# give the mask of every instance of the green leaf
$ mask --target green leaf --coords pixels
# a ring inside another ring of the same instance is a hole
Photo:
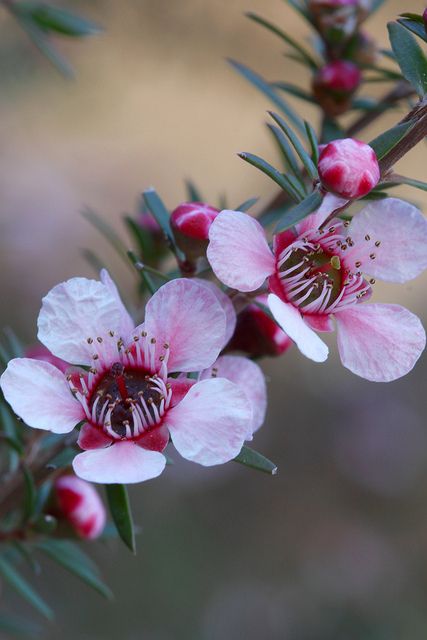
[[[413,86],[421,98],[427,91],[427,60],[420,46],[411,33],[400,24],[396,23],[389,23],[388,28],[391,45],[396,58],[404,76]]]
[[[275,140],[278,146],[284,162],[285,167],[289,170],[301,181],[302,181],[300,168],[295,155],[284,133],[276,126],[269,123],[267,125]]]
[[[32,587],[17,571],[14,567],[5,557],[0,555],[0,573],[6,582],[18,593],[40,613],[50,620],[53,620],[53,612]]]
[[[317,136],[313,127],[309,122],[305,121],[304,123],[306,128],[307,138],[310,144],[312,155],[312,159],[315,165],[319,164],[318,163],[319,156],[318,143]]]
[[[263,159],[253,154],[247,153],[238,153],[239,157],[258,169],[268,176],[280,186],[292,198],[297,202],[301,200],[299,193],[294,188],[288,178]]]
[[[254,469],[273,475],[277,475],[277,466],[272,462],[264,456],[256,451],[244,445],[236,458],[234,458],[234,461]]]
[[[398,23],[419,37],[425,42],[427,42],[427,35],[425,27],[423,21],[421,24],[417,21],[412,20],[408,19],[398,19]]]
[[[21,466],[24,477],[24,482],[25,492],[23,510],[23,521],[26,522],[31,519],[34,514],[36,505],[36,489],[33,476],[29,469],[23,464]]]
[[[80,251],[82,256],[94,271],[97,276],[100,272],[106,266],[93,250],[86,248]]]
[[[285,0],[287,3],[289,5],[303,17],[311,24],[312,24],[311,16],[305,5],[298,0]]]
[[[263,93],[266,95],[269,100],[277,106],[302,133],[304,132],[304,127],[303,122],[283,98],[278,95],[270,84],[259,75],[244,65],[233,60],[229,59],[229,63],[245,78]]]
[[[336,120],[331,118],[325,117],[322,124],[322,130],[320,139],[322,143],[326,144],[327,143],[334,140],[346,137],[345,133]]]
[[[278,81],[278,82],[271,83],[271,86],[278,89],[286,92],[293,96],[303,100],[311,104],[315,103],[314,97],[309,93],[302,89],[296,85],[290,83]]]
[[[134,526],[130,506],[127,490],[125,486],[120,484],[110,484],[105,486],[110,512],[119,534],[123,541],[134,554],[136,552]]]
[[[74,37],[81,37],[88,36],[100,33],[102,30],[98,25],[92,22],[58,7],[42,2],[21,2],[15,5],[14,11],[19,13],[22,16],[32,20],[43,31],[59,33],[59,34]]]
[[[237,207],[235,209],[236,211],[245,212],[249,210],[251,208],[257,203],[259,199],[258,197],[254,197],[247,200],[242,203]]]
[[[182,253],[176,245],[172,230],[170,224],[170,218],[168,210],[154,188],[151,188],[143,192],[144,202],[158,223],[165,235],[170,247],[174,253],[182,259],[184,259]]]
[[[10,635],[20,638],[29,638],[40,637],[41,627],[33,623],[22,618],[22,616],[16,617],[8,616],[10,615],[0,614],[0,630]]]
[[[405,12],[400,14],[400,17],[407,18],[414,21],[424,25],[424,20],[422,15],[414,13],[409,12]]]
[[[290,209],[280,218],[275,230],[276,233],[283,231],[290,228],[302,220],[318,208],[322,201],[323,197],[318,191],[314,191],[308,196],[298,205]]]
[[[185,181],[186,189],[188,200],[191,202],[202,202],[204,201],[203,197],[201,193],[192,180],[188,179],[186,180]]]
[[[18,23],[27,34],[34,44],[39,50],[50,62],[65,78],[70,79],[74,78],[74,70],[64,57],[60,54],[49,40],[44,31],[37,26],[31,19],[24,15],[17,14],[14,12]]]
[[[4,334],[6,337],[8,343],[9,349],[8,351],[12,358],[18,358],[24,356],[24,347],[21,341],[15,333],[12,328],[8,327],[4,327]]]
[[[18,438],[17,424],[14,417],[11,413],[10,408],[0,401],[0,424],[2,432],[9,441],[10,447],[8,452],[9,458],[9,470],[13,471],[17,469],[19,464],[19,459],[23,452],[22,446]]]
[[[399,184],[405,184],[421,190],[423,191],[427,191],[427,183],[419,180],[408,178],[404,176],[399,176],[397,179]],[[385,187],[388,188],[388,186],[386,183]]]
[[[60,540],[50,539],[37,543],[36,547],[70,572],[75,575],[101,595],[110,600],[114,597],[109,587],[104,584],[99,577],[97,569],[89,557],[76,545],[72,542],[67,540]]]
[[[319,66],[315,59],[296,41],[279,28],[263,18],[251,12],[246,12],[247,17],[276,35],[295,50],[305,61],[312,70],[317,70]]]
[[[378,160],[380,160],[392,150],[407,134],[414,125],[410,120],[409,122],[402,123],[395,126],[381,134],[369,143],[369,144],[374,150],[377,156]]]
[[[296,152],[300,158],[309,176],[312,180],[316,180],[318,176],[317,168],[307,152],[304,148],[296,135],[283,119],[277,114],[273,112],[269,112],[270,115],[286,135],[288,137]],[[305,125],[304,127],[304,133],[305,131]]]

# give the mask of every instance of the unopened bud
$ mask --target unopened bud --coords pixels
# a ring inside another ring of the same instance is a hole
[[[355,33],[358,26],[369,14],[370,0],[309,0],[308,7],[314,22],[323,37],[331,44],[337,44],[348,39]]]
[[[361,79],[361,73],[358,67],[352,62],[345,60],[338,60],[325,65],[319,70],[314,77],[312,86],[314,94],[320,104],[327,115],[334,117],[343,113],[348,110],[351,105],[351,98],[360,85]]]
[[[82,538],[91,539],[97,538],[102,532],[104,528],[106,520],[106,513],[105,508],[97,492],[93,486],[87,482],[81,479],[71,475],[65,475],[56,480],[55,485],[55,491],[58,503],[59,509],[64,518],[68,521],[77,534]]]
[[[195,259],[205,254],[208,243],[209,230],[213,221],[219,213],[219,210],[205,203],[198,202],[182,203],[172,212],[170,220],[175,239],[179,247],[189,259]]]
[[[321,152],[318,165],[319,178],[325,189],[343,198],[354,199],[367,195],[378,183],[380,179],[380,169],[376,155],[372,147],[358,140],[348,138],[333,141],[326,145]]]
[[[226,348],[226,352],[233,351],[240,351],[251,357],[276,356],[283,354],[293,343],[289,338],[267,313],[255,304],[249,304],[242,312],[238,314],[236,327],[233,335]]]

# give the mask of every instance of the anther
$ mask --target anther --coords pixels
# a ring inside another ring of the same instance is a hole
[[[110,330],[109,333],[110,336],[113,337],[115,336],[113,335],[115,335],[113,330]]]
[[[344,223],[344,227],[348,228],[350,225],[350,221],[345,221]]]
[[[93,339],[89,337],[88,339],[87,337],[87,342],[88,344],[92,344],[93,343]]]
[[[368,241],[370,240],[370,236],[368,235],[369,234],[365,235],[365,240]]]
[[[170,345],[168,343],[164,343],[163,348],[165,349],[169,349]]]
[[[141,334],[142,337],[146,337],[147,336],[147,332],[146,331],[142,331]]]
[[[98,343],[102,343],[103,341],[102,337],[98,337],[96,338]]]
[[[369,255],[370,259],[374,260],[376,257],[377,256],[373,253]]]
[[[154,337],[150,339],[150,343],[153,344],[157,343],[156,342],[156,337],[155,339]]]
[[[381,241],[379,240],[378,239],[375,243],[375,246],[378,247],[381,245]]]
[[[355,264],[356,268],[357,268],[361,267],[361,263],[362,265],[361,261],[356,261]]]
[[[92,358],[94,359],[92,360],[97,360],[99,359],[99,355],[97,354],[93,354]]]
[[[371,285],[374,285],[376,281],[374,278],[371,278],[369,282],[370,282]]]

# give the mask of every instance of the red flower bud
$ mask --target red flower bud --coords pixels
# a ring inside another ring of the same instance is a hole
[[[237,317],[237,324],[233,335],[225,350],[228,351],[240,351],[252,357],[271,356],[277,356],[282,354],[291,346],[292,342],[289,338],[267,313],[254,304],[249,304]]]
[[[320,69],[313,78],[312,88],[315,96],[324,110],[328,115],[333,117],[341,114],[348,110],[350,106],[352,96],[359,86],[361,81],[361,73],[358,67],[352,62],[345,60],[338,60],[325,65]]]
[[[104,506],[97,492],[93,486],[87,482],[72,475],[65,475],[56,480],[55,485],[55,491],[60,511],[76,532],[82,538],[89,539],[93,539],[99,536],[102,532],[104,528],[106,520],[106,514]]]
[[[170,220],[175,239],[179,247],[189,259],[195,259],[205,254],[208,242],[209,230],[213,221],[219,213],[219,210],[205,203],[197,202],[182,203],[172,212]]]
[[[369,145],[354,139],[349,138],[336,140],[326,145],[321,152],[318,165],[319,177],[324,188],[343,198],[354,199],[362,197],[369,193],[378,183],[380,179],[380,170],[375,152]]]

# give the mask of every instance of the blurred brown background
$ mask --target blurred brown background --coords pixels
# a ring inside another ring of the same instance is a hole
[[[279,475],[273,479],[233,464],[209,470],[179,460],[159,479],[131,490],[135,516],[142,529],[135,559],[117,542],[89,546],[117,597],[111,606],[73,579],[52,567],[38,580],[42,592],[57,610],[57,621],[41,635],[48,640],[239,640],[424,640],[427,636],[427,428],[425,418],[426,357],[405,379],[385,386],[358,379],[339,365],[332,335],[332,355],[325,365],[314,365],[293,349],[281,360],[266,362],[270,402],[267,422],[253,444],[279,465]],[[0,123],[1,325],[11,324],[24,339],[33,341],[40,299],[52,285],[74,275],[94,275],[81,256],[81,247],[91,247],[107,262],[126,293],[134,285],[98,235],[78,213],[86,205],[93,207],[121,231],[120,213],[133,211],[140,190],[153,184],[171,208],[184,198],[183,179],[191,177],[211,203],[225,192],[231,207],[252,196],[269,197],[270,181],[235,157],[237,151],[248,150],[273,160],[277,159],[263,123],[268,102],[226,65],[225,56],[235,57],[272,79],[307,82],[299,66],[283,57],[283,44],[242,16],[249,9],[276,21],[298,38],[307,38],[307,28],[282,0],[263,0],[96,0],[61,3],[103,24],[106,33],[85,42],[59,44],[77,70],[76,82],[66,82],[43,60],[5,12],[0,12]],[[427,320],[424,277],[403,286],[377,286],[375,298],[404,304]],[[403,9],[421,13],[425,3],[415,0],[405,4],[390,0],[366,26],[386,46],[386,22]],[[425,180],[425,148],[421,145],[400,165],[400,171]],[[32,616],[28,608],[6,596],[3,605]],[[427,206],[422,192],[402,192],[423,207]],[[383,130],[399,118],[395,112],[380,124]],[[370,140],[380,129],[373,126],[362,138]]]

